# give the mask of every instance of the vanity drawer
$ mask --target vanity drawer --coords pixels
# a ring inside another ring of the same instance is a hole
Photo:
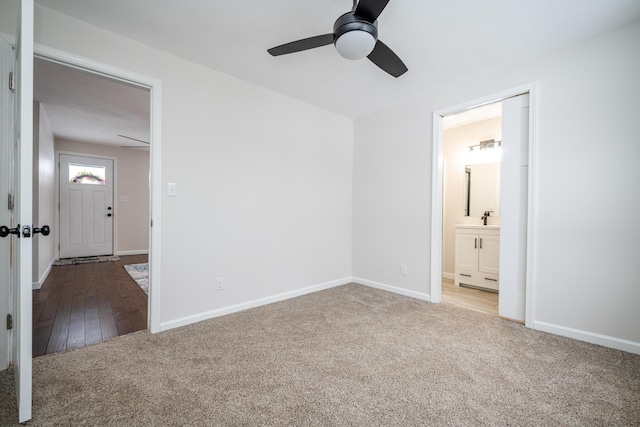
[[[456,285],[463,283],[469,285],[474,285],[478,278],[478,272],[470,271],[465,271],[464,269],[456,272],[455,281],[456,279]]]
[[[480,286],[488,289],[497,290],[499,289],[499,276],[495,274],[485,273],[480,273],[477,283]]]

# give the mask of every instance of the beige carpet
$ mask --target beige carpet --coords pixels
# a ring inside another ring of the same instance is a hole
[[[156,335],[139,332],[86,348],[41,357],[34,360],[34,425],[194,426],[203,425],[250,426],[319,425],[339,426],[412,425],[608,425],[640,425],[640,356],[525,329],[522,325],[452,306],[436,305],[352,284],[192,325]],[[11,392],[11,376],[6,372],[0,375],[0,425],[14,425],[16,417]]]

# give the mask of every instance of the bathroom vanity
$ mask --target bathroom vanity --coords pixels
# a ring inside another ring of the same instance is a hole
[[[499,226],[489,225],[474,225],[456,224],[455,254],[455,285],[471,287],[498,292],[499,288],[499,260],[500,230]]]

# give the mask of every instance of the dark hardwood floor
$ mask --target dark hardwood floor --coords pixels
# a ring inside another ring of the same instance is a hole
[[[123,268],[124,265],[147,262],[147,255],[120,256],[119,261],[61,266],[54,266],[40,290],[33,291],[33,357],[85,346],[107,340],[111,338],[147,328],[147,316],[148,298]]]

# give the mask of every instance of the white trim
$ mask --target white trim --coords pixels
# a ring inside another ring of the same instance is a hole
[[[52,268],[55,260],[55,256],[50,262],[47,268],[43,274],[41,276],[38,281],[32,283],[33,290],[37,290],[41,289],[41,288]]]
[[[533,329],[582,341],[624,351],[640,355],[640,343],[609,336],[566,327],[539,321],[534,321]]]
[[[529,96],[529,138],[528,185],[527,236],[527,265],[525,283],[526,283],[525,294],[526,301],[525,306],[525,326],[533,328],[534,320],[535,286],[535,257],[536,245],[535,233],[536,215],[537,163],[537,148],[538,86],[537,82],[530,83]]]
[[[527,247],[526,295],[525,324],[528,328],[533,328],[533,316],[535,304],[534,280],[535,218],[535,199],[536,170],[537,104],[538,100],[537,93],[538,88],[536,81],[435,111],[432,117],[433,121],[432,152],[432,208],[431,231],[431,302],[437,303],[441,302],[442,252],[442,234],[443,180],[443,138],[442,117],[447,115],[464,111],[522,94],[529,93],[530,97],[529,120],[529,159]]]
[[[442,274],[442,278],[451,280],[455,280],[455,274],[453,273],[443,272]]]
[[[320,291],[353,282],[351,277],[344,278],[335,280],[287,292],[234,305],[197,314],[166,322],[161,323],[161,331],[164,331],[210,319],[273,303]]]
[[[149,254],[149,250],[147,249],[142,249],[140,250],[131,250],[121,251],[117,251],[116,255],[118,256],[137,255],[144,255]]]
[[[155,333],[161,331],[161,235],[162,225],[161,220],[162,180],[162,81],[157,79],[103,63],[39,44],[35,44],[35,56],[88,72],[150,89],[151,118],[150,153],[150,213],[149,217],[153,224],[150,228],[149,239],[150,285],[149,294],[148,325],[150,332]]]
[[[425,301],[431,301],[431,297],[427,294],[398,287],[391,285],[381,283],[362,278],[357,277],[353,277],[352,281],[359,284],[374,288],[409,297],[414,298]]]
[[[150,178],[150,195],[149,218],[153,225],[150,229],[149,236],[150,290],[148,320],[150,333],[161,332],[161,261],[162,201],[162,95],[162,81],[153,79],[150,80],[151,114]]]
[[[444,167],[443,144],[443,126],[442,113],[436,111],[433,113],[432,124],[433,129],[432,140],[432,205],[431,228],[431,273],[430,298],[432,303],[440,303],[442,290],[441,284],[442,270],[443,236],[443,178]]]

